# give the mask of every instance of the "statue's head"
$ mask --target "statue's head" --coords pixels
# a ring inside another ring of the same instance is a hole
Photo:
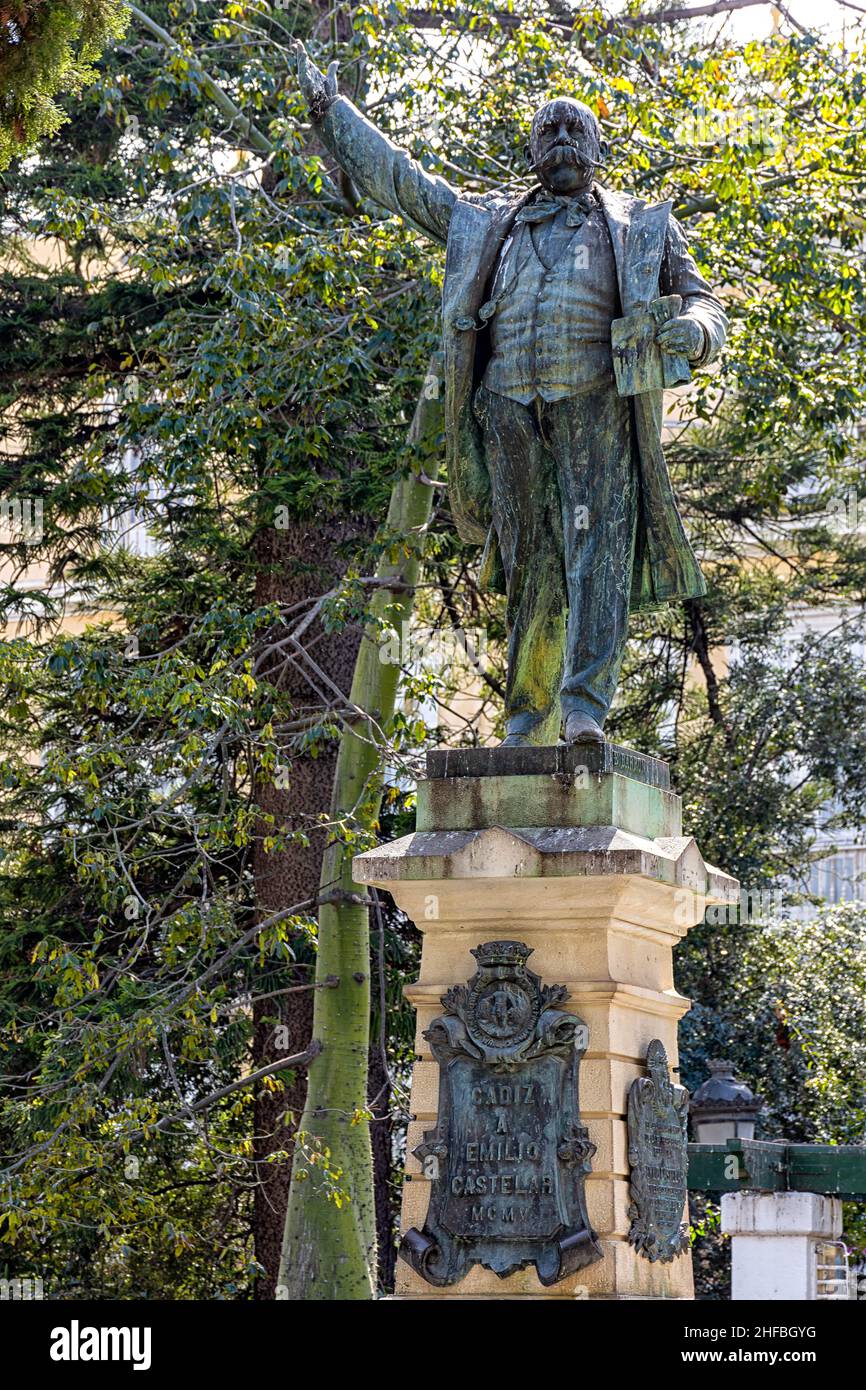
[[[545,186],[558,194],[571,194],[586,190],[591,186],[596,168],[603,162],[608,152],[596,117],[589,107],[573,98],[565,97],[552,100],[540,107],[533,117],[526,157],[533,171]]]

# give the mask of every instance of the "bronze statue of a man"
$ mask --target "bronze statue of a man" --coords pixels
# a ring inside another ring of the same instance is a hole
[[[588,107],[568,97],[548,101],[534,114],[526,157],[538,182],[525,193],[464,194],[419,166],[337,92],[335,64],[323,75],[299,47],[299,77],[318,135],[364,193],[447,247],[443,293],[446,444],[449,491],[457,529],[465,539],[485,544],[481,582],[506,588],[509,643],[505,705],[507,745],[553,743],[563,729],[566,741],[599,741],[620,674],[630,608],[702,595],[705,583],[681,523],[661,445],[663,390],[714,359],[724,345],[727,321],[721,305],[698,270],[668,202],[654,204],[601,187],[593,178],[606,153],[597,120]]]

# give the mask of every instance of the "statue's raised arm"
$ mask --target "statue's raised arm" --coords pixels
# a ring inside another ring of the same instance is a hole
[[[296,46],[299,85],[318,135],[344,170],[366,195],[438,241],[446,241],[452,211],[457,195],[444,179],[426,172],[406,153],[375,128],[349,100],[338,93],[336,62],[331,62],[326,75],[313,63],[302,44]]]

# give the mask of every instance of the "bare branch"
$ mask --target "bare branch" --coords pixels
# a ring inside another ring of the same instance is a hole
[[[760,6],[770,6],[773,0],[711,0],[710,3],[692,6],[677,6],[662,10],[642,12],[635,15],[620,15],[599,26],[601,32],[615,32],[621,29],[635,29],[660,25],[671,25],[700,18],[707,18]],[[456,13],[449,10],[428,10],[419,8],[407,11],[406,20],[417,28],[437,29],[447,22],[456,23]],[[476,30],[495,24],[503,30],[515,30],[527,23],[527,16],[508,11],[496,11],[488,14],[465,17],[466,25],[470,18],[476,20]],[[565,12],[553,10],[548,20],[550,27],[565,32],[573,31],[575,18]]]

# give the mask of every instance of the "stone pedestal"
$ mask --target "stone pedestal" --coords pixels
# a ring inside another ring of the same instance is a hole
[[[669,1263],[651,1262],[628,1245],[629,1172],[626,1117],[629,1087],[645,1070],[646,1049],[653,1038],[663,1041],[672,1069],[677,1066],[677,1024],[690,1005],[673,987],[673,945],[703,916],[707,902],[733,899],[739,885],[705,863],[693,839],[682,834],[680,799],[670,791],[666,764],[608,744],[548,748],[439,751],[428,755],[428,779],[418,786],[417,832],[354,859],[356,882],[385,888],[424,934],[419,980],[407,992],[418,1014],[409,1153],[436,1121],[439,1071],[423,1036],[450,986],[465,983],[475,968],[470,949],[499,938],[518,939],[533,949],[528,966],[546,983],[565,983],[570,997],[562,1006],[588,1025],[589,1042],[580,1070],[580,1110],[596,1150],[586,1185],[587,1213],[603,1249],[603,1258],[548,1288],[542,1286],[533,1266],[502,1279],[477,1264],[458,1285],[435,1289],[400,1260],[396,1294],[404,1298],[693,1298],[691,1255],[684,1253]],[[430,1189],[416,1158],[408,1157],[402,1228],[423,1227]]]
[[[823,1252],[824,1248],[840,1240],[842,1229],[842,1205],[837,1198],[809,1192],[745,1192],[724,1194],[722,1198],[722,1230],[732,1237],[732,1299],[760,1301],[811,1301],[828,1294],[819,1290],[819,1267],[823,1270],[827,1257]]]

